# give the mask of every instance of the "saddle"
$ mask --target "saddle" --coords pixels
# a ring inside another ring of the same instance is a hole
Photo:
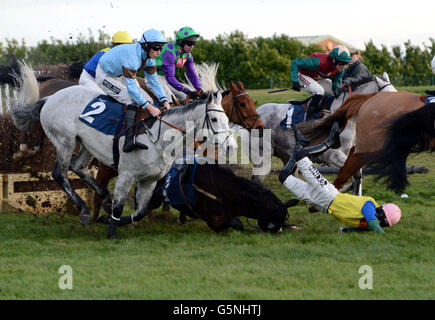
[[[334,100],[333,96],[328,95],[324,95],[320,103],[321,108],[319,112],[320,116],[319,118],[323,118],[323,115],[328,114],[330,113],[330,109],[332,105],[333,100]],[[307,112],[308,108],[307,106],[312,97],[310,97],[304,100],[290,100],[288,101],[290,104],[302,106],[305,112]]]

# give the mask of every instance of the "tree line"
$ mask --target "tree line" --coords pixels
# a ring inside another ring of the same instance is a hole
[[[193,52],[195,62],[220,62],[218,80],[226,82],[230,80],[241,80],[247,88],[253,88],[286,87],[290,85],[290,64],[292,60],[301,57],[308,57],[311,53],[322,50],[320,46],[315,44],[306,46],[299,41],[283,34],[267,38],[259,37],[250,39],[240,31],[235,31],[229,34],[218,35],[215,39],[209,40],[200,38],[197,43]],[[372,74],[381,74],[386,71],[396,86],[426,85],[433,85],[435,80],[430,67],[430,63],[435,54],[435,39],[429,38],[429,45],[419,46],[407,41],[402,45],[393,46],[390,51],[384,44],[378,49],[370,39],[361,51],[363,62]],[[5,43],[0,42],[0,65],[6,65],[10,63],[10,54],[14,54],[19,59],[24,59],[33,65],[69,63],[80,61],[84,62],[91,58],[96,52],[110,45],[110,36],[99,29],[96,38],[90,30],[88,37],[80,33],[77,38],[64,41],[54,39],[39,41],[35,47],[27,46],[24,40],[6,39]],[[184,78],[178,69],[178,75]]]

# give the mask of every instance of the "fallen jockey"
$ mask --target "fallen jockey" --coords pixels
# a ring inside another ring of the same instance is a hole
[[[341,231],[372,231],[380,234],[384,233],[383,228],[392,226],[398,223],[401,217],[401,209],[396,205],[391,203],[380,205],[371,197],[354,195],[341,193],[330,183],[323,177],[307,156],[321,153],[331,148],[336,148],[340,146],[338,137],[339,133],[338,123],[334,123],[329,138],[323,143],[319,145],[307,148],[303,147],[308,145],[309,141],[300,134],[297,128],[293,126],[295,134],[296,143],[294,151],[290,159],[283,169],[279,176],[280,182],[291,192],[298,198],[313,206],[321,212],[330,214],[336,219],[350,227]],[[292,175],[296,169],[296,166],[304,177],[306,182],[297,178]]]

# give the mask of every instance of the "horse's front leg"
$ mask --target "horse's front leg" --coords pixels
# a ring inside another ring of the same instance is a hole
[[[141,180],[136,183],[137,190],[136,188],[136,195],[137,207],[135,211],[131,216],[125,217],[121,217],[119,223],[118,221],[118,226],[122,226],[136,222],[141,220],[148,214],[150,207],[149,207],[152,196],[157,183],[157,181]]]
[[[109,220],[109,225],[107,233],[107,237],[110,239],[116,239],[117,237],[116,230],[117,226],[123,225],[121,219],[122,214],[125,201],[135,179],[134,175],[130,172],[124,171],[119,173],[119,175],[116,181],[115,186],[113,197],[112,210],[112,214]]]

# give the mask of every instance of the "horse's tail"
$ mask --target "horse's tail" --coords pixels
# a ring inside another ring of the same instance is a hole
[[[434,127],[435,115],[435,103],[430,103],[416,110],[403,115],[391,122],[387,129],[386,139],[381,152],[374,155],[366,156],[365,160],[370,162],[370,166],[376,176],[375,180],[385,180],[388,184],[387,188],[394,190],[397,193],[401,193],[409,183],[407,178],[406,163],[407,158],[411,152],[420,152],[428,149],[430,144],[428,137],[435,138],[435,131]]]
[[[17,100],[12,103],[11,110],[11,115],[14,125],[20,130],[28,130],[32,121],[38,119],[42,107],[46,100],[39,100],[39,86],[31,66],[25,62],[20,62],[20,70],[21,75],[13,74],[20,87]]]
[[[337,121],[339,123],[340,131],[344,129],[349,119],[358,114],[360,108],[368,99],[377,94],[377,92],[369,94],[361,94],[355,93],[350,96],[335,112],[323,119],[315,123],[313,127],[309,128],[309,130],[301,128],[301,132],[309,139],[312,141],[318,141],[325,138],[329,135],[333,123]]]

